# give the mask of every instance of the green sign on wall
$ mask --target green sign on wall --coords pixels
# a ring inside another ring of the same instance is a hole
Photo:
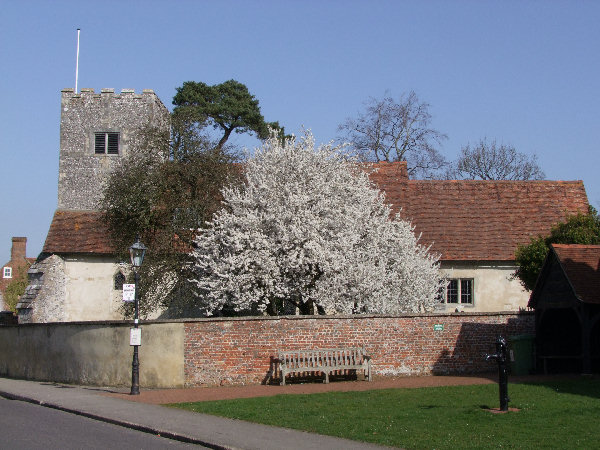
[[[444,329],[444,325],[442,324],[434,324],[433,328],[435,332],[436,331],[443,331]]]

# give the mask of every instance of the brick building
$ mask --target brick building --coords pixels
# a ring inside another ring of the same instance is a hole
[[[33,263],[35,259],[26,257],[26,249],[27,237],[12,237],[11,256],[9,261],[3,265],[1,269],[0,288],[0,304],[1,310],[6,310],[7,306],[4,302],[4,294],[7,286],[18,276],[19,272]]]

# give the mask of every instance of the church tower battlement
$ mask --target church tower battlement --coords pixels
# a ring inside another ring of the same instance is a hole
[[[95,93],[93,89],[81,89],[81,93],[75,93],[73,88],[62,89],[61,108],[59,171],[58,190],[58,210],[94,210],[98,208],[107,178],[113,170],[121,165],[123,160],[141,140],[142,131],[148,126],[167,129],[169,122],[169,113],[166,107],[152,90],[145,89],[141,94],[137,94],[131,89],[124,89],[119,93],[115,93],[113,89],[102,89],[100,93]]]

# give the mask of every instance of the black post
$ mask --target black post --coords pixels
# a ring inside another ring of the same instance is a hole
[[[507,355],[507,343],[504,337],[499,336],[496,341],[496,354],[486,355],[486,360],[494,359],[498,362],[499,380],[499,389],[500,411],[508,411],[508,403],[510,400],[508,396],[508,378]]]
[[[131,388],[130,395],[140,395],[139,386],[139,372],[138,345],[134,345],[134,348],[132,364],[132,383]],[[139,312],[138,291],[138,285],[139,281],[137,269],[135,269],[134,274],[134,283],[135,287],[134,296],[134,328],[137,329],[138,327]]]

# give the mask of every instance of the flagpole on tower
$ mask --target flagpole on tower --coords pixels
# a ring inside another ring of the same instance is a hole
[[[76,64],[75,84],[75,94],[77,94],[78,90],[78,75],[79,55],[79,46],[80,34],[80,30],[78,27],[77,32],[77,45]]]

